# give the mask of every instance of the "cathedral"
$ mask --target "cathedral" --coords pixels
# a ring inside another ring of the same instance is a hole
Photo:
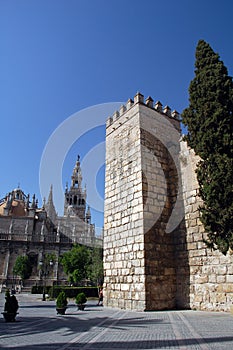
[[[78,156],[71,178],[71,183],[70,187],[66,186],[64,197],[64,212],[63,216],[58,216],[53,200],[53,189],[51,185],[47,203],[45,199],[41,208],[38,207],[38,201],[35,196],[26,195],[21,188],[17,188],[7,194],[4,198],[0,200],[0,292],[3,287],[9,287],[16,286],[20,289],[28,289],[35,285],[42,285],[45,275],[48,284],[63,284],[67,283],[67,278],[64,274],[59,262],[59,257],[65,252],[71,249],[72,245],[77,243],[92,247],[97,246],[102,247],[102,238],[95,235],[95,225],[91,223],[91,213],[90,208],[86,203],[86,199],[87,195],[86,190],[82,185],[82,175],[80,163],[80,157]],[[14,276],[13,269],[17,256],[28,256],[32,269],[30,277],[22,282],[18,276]],[[52,257],[49,266],[46,266],[46,271],[41,268],[45,265],[46,257]]]

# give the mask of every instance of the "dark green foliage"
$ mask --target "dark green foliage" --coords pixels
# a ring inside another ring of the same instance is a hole
[[[31,288],[31,293],[34,294],[42,294],[43,292],[44,286],[36,286],[38,285],[34,286]],[[45,293],[48,294],[49,294],[49,290],[52,288],[49,286],[45,286]]]
[[[103,280],[103,248],[91,248],[84,246],[80,245],[76,245],[68,252],[64,253],[60,260],[63,267],[64,271],[68,276],[69,282],[75,285],[80,284],[83,280],[88,279],[95,285],[101,284]]]
[[[13,313],[13,314],[17,313],[18,308],[19,308],[17,299],[16,299],[15,295],[10,295],[10,293],[8,289],[5,294],[5,300],[4,311],[9,313]]]
[[[18,256],[15,262],[13,269],[13,273],[16,275],[20,276],[22,280],[24,280],[30,277],[32,269],[28,256]]]
[[[233,170],[233,158],[229,158],[227,155],[211,154],[208,160],[204,160],[199,163],[197,171],[197,175],[200,188],[200,195],[204,202],[204,205],[200,208],[201,218],[209,237],[209,243],[215,244],[222,253],[226,254],[230,246],[233,249],[233,192],[232,188]],[[214,244],[210,244],[211,248]]]
[[[98,296],[98,288],[96,287],[79,287],[61,286],[46,286],[46,291],[45,289],[46,294],[49,294],[49,298],[56,299],[61,291],[65,291],[67,298],[75,298],[76,295],[80,292],[84,292],[87,297],[92,298],[97,298]],[[33,286],[31,292],[33,294],[42,294],[43,290],[43,286]]]
[[[203,205],[200,209],[201,217],[202,222],[208,235],[207,245],[212,248],[217,248],[224,254],[228,252],[229,247],[233,249],[233,165],[232,161],[233,157],[233,85],[232,78],[228,76],[227,69],[219,57],[204,40],[200,40],[196,48],[195,77],[190,83],[189,92],[189,107],[184,110],[182,114],[182,121],[188,128],[188,133],[185,138],[189,146],[194,149],[196,154],[202,158],[197,167],[197,174],[200,190],[200,196],[203,201]]]
[[[58,308],[62,308],[67,306],[68,302],[67,301],[66,293],[63,291],[61,291],[58,296],[56,300],[56,305]]]
[[[104,275],[103,270],[103,249],[101,248],[96,248],[98,247],[91,249],[91,256],[90,263],[88,269],[88,276],[90,280],[91,281],[96,285],[102,285],[103,283],[103,279]]]
[[[232,119],[233,105],[233,85],[232,78],[228,76],[227,68],[224,66],[223,62],[219,60],[219,55],[215,53],[205,41],[200,40],[196,49],[195,78],[190,82],[189,93],[189,107],[184,110],[182,114],[182,121],[188,128],[188,133],[186,137],[188,143],[202,159],[206,159],[213,153],[227,154],[233,157],[233,141],[232,137],[233,127]]]
[[[78,293],[84,292],[87,297],[92,298],[97,298],[98,296],[98,288],[96,287],[69,287],[53,286],[52,288],[51,286],[48,292],[48,293],[51,298],[56,298],[60,292],[61,290],[65,291],[67,297],[70,298],[75,298]]]
[[[75,299],[76,304],[78,305],[82,305],[86,303],[87,301],[87,299],[85,293],[82,292],[82,293],[77,294],[77,295]]]
[[[75,245],[71,250],[63,254],[63,255],[60,260],[61,263],[63,267],[64,271],[68,276],[70,282],[74,284],[77,284],[88,277],[88,268],[90,261],[90,249],[89,249],[85,246],[79,245]]]

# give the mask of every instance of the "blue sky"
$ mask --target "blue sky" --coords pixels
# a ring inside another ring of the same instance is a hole
[[[42,155],[51,136],[68,118],[76,113],[92,106],[112,102],[124,102],[138,91],[175,109],[181,112],[188,104],[188,88],[194,73],[195,49],[199,39],[205,39],[219,55],[228,69],[229,75],[233,76],[233,28],[232,24],[233,4],[232,0],[197,0],[193,1],[181,0],[143,0],[0,0],[0,78],[1,154],[0,197],[4,197],[6,193],[19,185],[27,193],[35,193],[41,205],[39,175]],[[70,178],[78,153],[83,159],[87,153],[104,140],[105,130],[102,122],[94,130],[90,129],[70,147],[61,170],[63,187]],[[96,187],[103,199],[103,188],[104,164],[96,174]],[[97,226],[102,226],[103,214],[93,210],[93,220]],[[62,212],[63,197],[57,205]],[[55,152],[54,159],[59,158],[59,154]],[[103,120],[109,116],[103,114]],[[88,194],[93,189],[87,188]]]

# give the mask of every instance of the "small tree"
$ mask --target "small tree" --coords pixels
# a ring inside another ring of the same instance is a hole
[[[32,270],[28,256],[18,256],[15,262],[13,269],[13,273],[16,275],[20,276],[21,279],[24,280],[30,277]]]
[[[229,248],[233,249],[233,85],[232,78],[228,76],[227,69],[219,58],[219,55],[213,51],[209,44],[200,39],[196,48],[195,77],[190,83],[189,92],[189,107],[184,110],[182,114],[183,123],[188,127],[188,133],[185,138],[189,146],[194,149],[195,153],[201,157],[201,160],[197,166],[197,177],[200,189],[199,193],[203,201],[203,205],[200,209],[200,218],[208,235],[207,245],[212,248],[218,249],[225,255]]]
[[[88,271],[87,273],[89,262],[90,264],[90,254],[89,250],[86,246],[78,245],[74,245],[70,251],[64,253],[61,258],[60,261],[63,267],[64,271],[68,276],[70,282],[76,284],[80,283],[80,282],[88,277]]]
[[[58,296],[56,300],[56,304],[57,308],[63,308],[67,306],[67,304],[68,304],[66,295],[64,291],[61,291]]]
[[[56,309],[58,314],[64,315],[66,311],[68,302],[67,299],[66,295],[64,291],[61,291],[58,296],[56,300]]]
[[[86,303],[87,301],[87,299],[85,293],[82,292],[78,294],[77,295],[75,299],[76,304],[78,305],[82,305]]]
[[[85,308],[85,304],[87,301],[87,299],[85,293],[82,292],[80,293],[76,296],[75,301],[77,305],[79,310],[84,310]]]

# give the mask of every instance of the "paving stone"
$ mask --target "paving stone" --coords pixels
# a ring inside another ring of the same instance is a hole
[[[55,302],[51,301],[42,302],[40,297],[22,294],[17,296],[20,305],[19,314],[15,322],[7,323],[0,317],[0,349],[43,350],[105,349],[161,349],[206,350],[233,349],[233,316],[228,312],[183,311],[136,312],[96,306],[96,301],[88,301],[85,311],[78,311],[76,305],[70,301],[66,316],[56,315]],[[0,310],[3,310],[4,300],[4,294],[0,294]]]

